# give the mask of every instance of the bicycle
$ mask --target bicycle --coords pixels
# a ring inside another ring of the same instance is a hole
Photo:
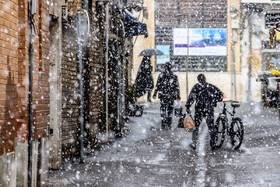
[[[241,146],[243,140],[244,132],[243,122],[242,122],[241,118],[237,117],[234,116],[236,112],[235,113],[235,108],[239,107],[240,103],[236,101],[230,101],[233,108],[232,114],[229,110],[228,112],[226,105],[226,101],[223,101],[223,110],[219,115],[216,121],[217,135],[216,148],[221,148],[224,142],[225,138],[225,132],[229,136],[231,141],[232,147],[235,151],[236,150]],[[231,118],[231,122],[229,127],[229,124],[227,114],[230,114]]]

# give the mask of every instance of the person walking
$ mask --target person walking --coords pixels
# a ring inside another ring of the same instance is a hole
[[[170,64],[169,62],[165,64],[164,71],[159,75],[154,93],[153,98],[156,99],[157,93],[160,100],[160,111],[162,122],[162,129],[167,128],[171,128],[173,109],[174,100],[180,100],[180,94],[179,87],[178,78],[171,70],[171,62]]]
[[[147,101],[150,102],[151,102],[151,93],[154,86],[152,74],[152,67],[151,62],[150,60],[151,56],[144,56],[138,71],[135,81],[136,94],[136,98],[138,98],[142,96],[146,93],[147,93]]]
[[[206,78],[204,74],[199,74],[197,78],[198,82],[198,83],[194,85],[191,91],[186,104],[186,112],[190,114],[190,108],[194,102],[196,102],[195,107],[195,116],[194,114],[195,127],[193,131],[192,138],[192,142],[189,146],[193,149],[196,149],[198,138],[199,128],[203,118],[206,118],[206,122],[209,130],[210,136],[210,145],[212,149],[216,149],[217,130],[214,123],[214,107],[216,107],[218,101],[222,101],[223,99],[223,94],[220,89],[213,85],[207,82],[206,83]]]

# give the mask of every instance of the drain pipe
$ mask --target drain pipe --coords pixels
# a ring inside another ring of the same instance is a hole
[[[82,8],[87,11],[88,11],[88,0],[82,0],[83,5],[82,3]]]
[[[109,114],[108,107],[108,92],[109,86],[108,75],[108,71],[109,53],[109,4],[107,1],[106,5],[105,10],[106,23],[105,21],[105,40],[106,44],[105,61],[105,95],[106,102],[105,104],[106,128],[106,136],[108,142],[109,134],[109,119],[108,112]]]
[[[122,34],[121,39],[121,46],[122,54],[120,54],[121,61],[120,61],[118,69],[118,83],[119,87],[118,96],[118,112],[119,110],[118,119],[118,128],[119,134],[118,134],[121,138],[123,135],[123,131],[124,121],[123,119],[125,110],[124,105],[125,107],[125,79],[125,56],[125,28],[124,24],[122,20],[118,20],[120,21],[121,30]]]
[[[79,115],[80,131],[79,139],[80,147],[80,162],[83,163],[84,161],[84,144],[83,140],[84,128],[84,113],[83,108],[84,104],[83,97],[83,82],[82,71],[83,67],[82,56],[83,50],[82,52],[82,47],[81,28],[81,14],[82,13],[78,12],[78,23],[77,28],[78,28],[77,32],[78,36],[78,51],[79,69],[78,77],[79,81],[80,97],[80,117]]]
[[[29,86],[28,101],[29,99],[28,108],[28,115],[29,113],[28,120],[28,187],[32,187],[32,155],[33,149],[32,151],[33,131],[33,82],[33,34],[33,27],[35,30],[34,23],[34,16],[36,13],[36,0],[28,0],[28,17],[30,29],[29,46],[28,50],[29,56]]]
[[[78,12],[78,22],[77,26],[78,44],[78,54],[79,68],[78,77],[79,81],[80,99],[80,117],[79,115],[80,131],[79,139],[80,147],[80,162],[83,163],[84,161],[84,102],[83,77],[82,73],[83,69],[83,50],[82,43],[83,45],[81,26],[81,12]],[[82,11],[86,14],[88,22],[88,28],[87,33],[89,36],[90,32],[89,24],[90,25],[88,12],[88,0],[83,0],[82,3]]]

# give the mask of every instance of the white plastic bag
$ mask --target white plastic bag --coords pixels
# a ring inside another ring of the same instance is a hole
[[[181,108],[181,102],[179,101],[175,101],[173,105],[174,109],[178,109]]]
[[[194,121],[191,115],[187,113],[186,114],[186,115],[184,119],[184,127],[190,130],[194,129],[195,125]]]

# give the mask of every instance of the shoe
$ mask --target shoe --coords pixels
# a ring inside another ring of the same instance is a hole
[[[217,149],[219,147],[215,146],[212,146],[211,149],[213,151]]]
[[[197,149],[196,148],[196,145],[192,143],[188,145],[190,146],[189,147],[193,150]]]

